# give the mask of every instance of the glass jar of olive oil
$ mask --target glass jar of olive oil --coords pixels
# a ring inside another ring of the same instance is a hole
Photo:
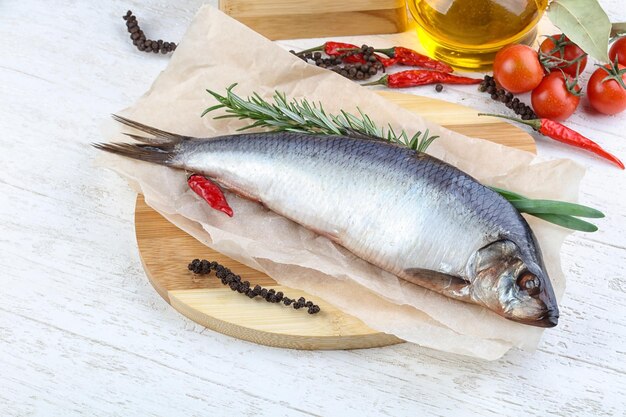
[[[421,43],[432,57],[446,62],[455,67],[463,69],[484,70],[490,68],[496,52],[505,45],[513,43],[531,44],[536,36],[536,26],[547,6],[548,0],[408,0],[409,7],[418,25],[418,35]]]

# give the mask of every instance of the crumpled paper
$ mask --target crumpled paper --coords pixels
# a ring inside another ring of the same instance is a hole
[[[453,300],[404,281],[369,264],[328,240],[254,203],[227,192],[226,196],[235,214],[232,219],[212,209],[187,188],[185,172],[108,155],[102,157],[102,162],[122,175],[145,197],[147,203],[176,225],[210,247],[267,274],[282,284],[309,292],[359,318],[372,328],[430,348],[491,360],[499,358],[513,346],[531,350],[537,347],[543,329],[510,322],[481,307]],[[388,123],[411,132],[428,130],[440,136],[429,149],[429,153],[464,170],[485,184],[506,188],[532,197],[576,201],[583,169],[569,160],[543,161],[529,153],[457,134],[432,123],[387,101],[375,93],[328,71],[306,64],[283,49],[212,7],[206,6],[199,10],[165,71],[160,74],[149,91],[132,106],[119,114],[152,126],[185,135],[203,137],[234,133],[244,122],[233,119],[214,120],[210,117],[200,118],[201,111],[216,103],[205,89],[223,93],[230,84],[239,83],[234,92],[244,96],[257,92],[269,100],[276,89],[290,97],[321,101],[328,112],[335,113],[341,109],[353,112],[359,107],[380,125]],[[559,251],[568,231],[530,217],[530,223],[538,238],[557,297],[562,298],[566,279],[561,271]],[[117,125],[105,136],[112,141],[128,141]]]

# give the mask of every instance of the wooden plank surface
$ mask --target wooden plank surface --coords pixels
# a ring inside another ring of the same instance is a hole
[[[219,8],[227,14],[235,16],[256,17],[267,17],[277,15],[297,15],[301,14],[306,15],[322,13],[338,13],[360,11],[372,11],[388,9],[397,9],[406,7],[406,2],[403,0],[346,0],[342,1],[328,0],[226,0],[220,0],[219,4]]]
[[[308,37],[337,36],[390,33],[403,32],[407,27],[407,12],[405,0],[346,0],[342,1],[328,0],[220,0],[219,5],[221,10],[269,39],[291,39]]]
[[[472,137],[484,139],[497,143],[536,153],[536,144],[532,137],[525,131],[509,123],[497,121],[493,118],[478,116],[479,111],[474,108],[424,96],[419,96],[390,91],[380,91],[382,96],[407,109],[413,111],[430,120],[449,129]]]
[[[380,347],[402,342],[397,337],[372,330],[356,318],[344,313],[323,300],[297,289],[281,286],[268,276],[239,263],[207,247],[170,223],[146,204],[142,196],[138,196],[135,214],[135,226],[139,250],[146,273],[158,293],[178,311],[195,322],[213,330],[241,339],[270,346],[301,349],[346,349]],[[534,142],[531,136],[522,130],[509,124],[476,116],[476,111],[466,107],[434,99],[392,92],[380,93],[389,100],[445,126],[462,133],[475,131],[495,142],[534,150]],[[255,285],[260,285],[275,289],[293,298],[302,296],[315,302],[321,307],[321,312],[313,316],[309,315],[303,310],[299,311],[259,300],[252,300],[237,294],[226,288],[212,275],[202,278],[195,276],[185,268],[193,258],[204,258],[221,263]]]
[[[559,326],[546,332],[536,352],[512,351],[499,361],[487,363],[405,343],[383,348],[342,351],[307,351],[266,347],[222,335],[181,316],[156,293],[141,266],[133,224],[136,195],[118,175],[94,165],[95,151],[88,144],[102,140],[102,126],[108,115],[128,106],[146,92],[168,62],[169,56],[141,53],[131,46],[121,17],[130,7],[139,17],[143,29],[152,37],[179,41],[197,9],[208,0],[177,2],[158,0],[114,0],[98,3],[58,0],[51,4],[30,0],[7,0],[0,2],[0,36],[3,40],[0,62],[0,144],[0,289],[0,415],[5,416],[335,416],[400,416],[470,417],[623,416],[626,409],[626,211],[626,174],[582,152],[536,136],[539,155],[544,158],[571,158],[589,169],[581,187],[581,202],[601,209],[608,216],[598,221],[601,230],[592,234],[575,233],[567,239],[561,252],[567,283]],[[621,157],[626,157],[626,114],[606,118],[592,112],[584,97],[580,108],[566,123]],[[503,106],[473,88],[448,86],[439,94],[431,88],[408,89],[410,93],[427,95],[491,112],[503,112]],[[344,39],[385,47],[401,45],[420,49],[413,34]],[[599,0],[613,22],[626,21],[623,0]],[[285,49],[302,49],[321,44],[325,38],[280,42]],[[559,32],[544,19],[540,28],[541,36]],[[584,86],[594,67],[590,64],[583,75]]]

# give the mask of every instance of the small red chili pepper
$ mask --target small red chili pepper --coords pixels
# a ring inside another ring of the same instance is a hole
[[[330,56],[339,56],[351,51],[352,50],[357,50],[361,49],[357,46],[352,44],[346,43],[328,41],[322,45],[312,48],[304,50],[298,53],[298,55],[302,55],[307,53],[324,51],[324,53]],[[358,54],[349,55],[344,58],[344,61],[348,63],[366,63],[366,62],[362,54],[358,53]]]
[[[521,123],[529,126],[540,133],[557,141],[583,149],[591,152],[613,163],[623,170],[625,168],[623,163],[615,156],[603,149],[600,145],[577,132],[565,126],[558,122],[545,118],[526,120],[500,115],[493,114],[479,113],[479,117],[483,115],[507,119]]]
[[[407,70],[400,72],[386,75],[374,82],[363,84],[364,86],[379,85],[384,85],[390,88],[402,88],[419,86],[423,85],[439,83],[446,84],[478,84],[483,80],[458,76],[444,72],[428,70]]]
[[[381,53],[393,59],[397,60],[396,62],[402,65],[420,67],[443,72],[449,73],[453,72],[453,68],[442,62],[419,53],[411,49],[398,46],[386,49],[376,49],[373,51]]]
[[[354,50],[359,49],[358,46],[351,44],[347,43],[333,42],[326,42],[324,45],[324,51],[327,55],[332,56],[338,56],[344,54],[350,50]],[[347,62],[354,62],[365,63],[365,61],[362,54],[356,54],[347,56],[343,59]]]
[[[385,68],[392,66],[398,63],[399,62],[398,58],[389,58],[379,57],[377,56],[379,61],[380,61]]]
[[[188,185],[192,190],[206,201],[211,207],[224,213],[231,217],[233,216],[233,209],[229,206],[223,193],[219,186],[201,175],[193,174],[188,178]]]

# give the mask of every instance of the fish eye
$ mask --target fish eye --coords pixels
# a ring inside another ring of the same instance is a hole
[[[530,296],[534,296],[540,293],[540,282],[538,278],[534,275],[527,271],[520,274],[517,280],[517,285],[518,283],[519,288],[527,292]]]

